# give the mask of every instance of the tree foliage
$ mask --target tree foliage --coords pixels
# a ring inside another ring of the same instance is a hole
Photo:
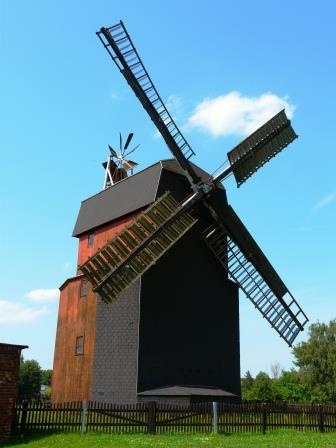
[[[318,400],[325,400],[336,401],[336,319],[329,321],[329,324],[319,323],[312,324],[309,328],[309,333],[308,340],[299,344],[293,348],[293,353],[296,359],[295,363],[301,373],[303,380],[308,386],[313,399]]]
[[[281,400],[292,401],[311,401],[311,394],[308,385],[304,381],[301,374],[293,369],[289,371],[282,371],[281,375],[276,382],[277,393]]]
[[[278,363],[271,365],[272,379],[266,372],[259,372],[254,379],[248,370],[241,382],[243,399],[248,400],[271,401],[277,400],[296,401],[336,401],[336,318],[327,324],[321,323],[314,323],[309,328],[308,337],[307,341],[302,342],[292,349],[295,358],[294,362],[298,370],[282,371]]]
[[[260,371],[256,376],[253,382],[252,387],[244,391],[243,399],[250,400],[273,401],[279,399],[276,392],[276,388],[274,386],[274,382],[267,373]]]
[[[40,398],[39,397],[41,385],[42,374],[42,370],[39,364],[36,360],[25,360],[21,358],[19,377],[19,391],[18,395],[20,400],[26,399],[29,400]]]
[[[252,389],[254,383],[254,379],[251,374],[249,370],[248,370],[245,375],[241,380],[241,385],[242,397],[246,397],[251,389]]]
[[[278,375],[278,378],[270,378],[268,374],[264,372],[259,372],[254,379],[251,377],[246,380],[246,375],[242,380],[242,396],[244,400],[269,401],[279,401],[283,400],[288,401],[311,401],[311,396],[308,385],[304,383],[302,375],[294,370],[289,371],[283,371]]]
[[[41,381],[42,384],[44,385],[51,386],[52,370],[48,369],[44,370],[42,370]]]

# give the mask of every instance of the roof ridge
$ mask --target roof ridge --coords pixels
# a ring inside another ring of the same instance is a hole
[[[115,184],[94,194],[85,199],[81,201],[81,203],[85,202],[101,194],[119,184],[128,179],[132,178],[157,165],[161,163],[161,159],[160,161],[156,162],[153,164],[134,174],[123,179],[122,179]],[[168,160],[174,160],[172,159],[165,159]]]

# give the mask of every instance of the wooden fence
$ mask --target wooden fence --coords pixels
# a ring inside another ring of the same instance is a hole
[[[151,402],[125,405],[121,405],[83,401],[63,404],[33,403],[24,402],[15,406],[14,432],[21,434],[36,432],[79,432],[96,431],[116,433],[125,433],[138,432],[152,434],[170,432],[209,432],[213,431],[222,433],[241,432],[264,432],[280,428],[287,428],[299,430],[308,430],[324,432],[336,430],[336,405],[308,405],[245,403],[235,404],[213,403],[204,403],[182,406]]]

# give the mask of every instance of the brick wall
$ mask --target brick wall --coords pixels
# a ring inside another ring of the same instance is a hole
[[[21,349],[28,347],[26,346],[20,346],[0,343],[0,443],[8,440],[11,434],[11,428],[13,417],[13,409],[17,394],[17,387],[19,371]]]

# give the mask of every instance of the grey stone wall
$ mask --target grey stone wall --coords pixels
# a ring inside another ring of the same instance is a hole
[[[96,328],[92,390],[92,399],[100,402],[125,403],[137,402],[137,371],[138,349],[139,315],[139,301],[141,280],[138,280],[128,288],[116,302],[112,304],[106,304],[99,299],[97,305]]]

